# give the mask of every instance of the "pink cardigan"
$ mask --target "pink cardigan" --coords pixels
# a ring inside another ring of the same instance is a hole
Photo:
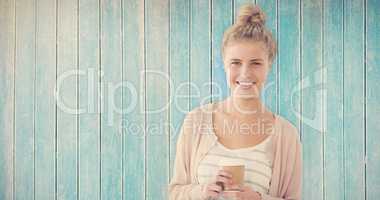
[[[205,200],[202,194],[205,185],[199,183],[196,171],[200,162],[217,140],[217,137],[211,132],[212,128],[212,117],[211,112],[213,107],[211,103],[197,108],[188,113],[183,123],[178,139],[176,149],[176,155],[173,172],[173,176],[170,181],[168,189],[170,200]],[[273,168],[269,194],[262,194],[263,200],[300,200],[302,191],[302,148],[297,128],[288,121],[280,116],[276,115],[272,152],[267,153],[273,153]]]

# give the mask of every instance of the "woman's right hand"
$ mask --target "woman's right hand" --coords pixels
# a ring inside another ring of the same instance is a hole
[[[213,181],[206,185],[204,193],[204,195],[206,198],[207,199],[214,199],[218,197],[220,193],[224,190],[224,187],[229,186],[232,184],[232,175],[228,171],[220,170],[219,170],[216,176]]]

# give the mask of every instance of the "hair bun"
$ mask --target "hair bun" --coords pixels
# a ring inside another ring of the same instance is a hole
[[[241,25],[251,24],[255,24],[264,25],[265,23],[266,18],[264,13],[260,8],[259,6],[249,3],[242,6],[241,7],[239,10],[238,19],[237,23]]]

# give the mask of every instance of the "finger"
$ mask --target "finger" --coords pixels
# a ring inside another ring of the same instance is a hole
[[[238,184],[229,184],[228,186],[229,190],[231,190],[243,192],[243,191],[240,185]]]
[[[208,186],[207,190],[210,191],[214,191],[218,193],[221,191],[222,191],[222,187],[218,185],[214,184],[212,184]]]
[[[222,191],[225,189],[225,184],[222,182],[218,181],[217,180],[216,185],[220,186]]]
[[[219,170],[218,172],[218,176],[219,175],[223,176],[227,178],[232,178],[232,174],[230,172],[223,170]]]
[[[240,188],[242,189],[240,190],[245,191],[256,191],[249,186],[246,185]]]
[[[211,197],[213,199],[218,197],[219,193],[218,193],[214,191],[208,191],[207,193],[207,197]]]
[[[236,199],[238,200],[243,199],[243,194],[245,193],[241,192],[237,192],[239,193],[236,193]]]
[[[217,176],[216,178],[216,182],[221,182],[225,184],[231,184],[232,183],[232,179],[224,178],[226,177]]]
[[[233,198],[231,199],[236,199],[238,194],[238,192],[233,191],[235,192],[227,191],[223,191],[222,196],[224,197]]]

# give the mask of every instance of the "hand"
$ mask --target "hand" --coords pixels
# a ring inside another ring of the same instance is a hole
[[[262,200],[260,193],[259,193],[255,191],[250,187],[248,186],[244,186],[241,190],[241,191],[234,193],[222,193],[223,197],[227,197],[232,198],[238,200]]]
[[[223,191],[225,186],[231,186],[232,182],[232,176],[228,171],[220,170],[219,170],[215,178],[211,183],[207,184],[203,192],[205,199],[210,199],[217,198],[222,191]]]

